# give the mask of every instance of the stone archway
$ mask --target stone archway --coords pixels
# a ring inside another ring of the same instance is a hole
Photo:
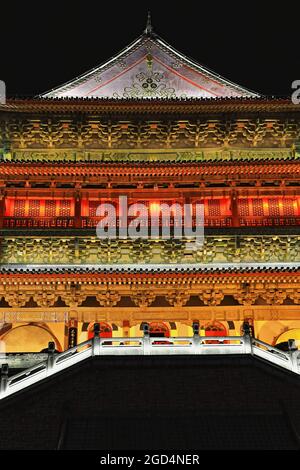
[[[56,350],[63,351],[60,343],[54,334],[49,329],[37,324],[31,323],[29,324],[17,326],[11,329],[0,338],[4,344],[5,351],[13,353],[39,352],[47,348],[50,341],[55,343]]]

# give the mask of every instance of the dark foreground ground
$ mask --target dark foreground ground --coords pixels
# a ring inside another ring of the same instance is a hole
[[[250,357],[108,357],[91,359],[23,392],[0,402],[0,449],[86,449],[109,450],[124,449],[171,450],[208,449],[300,449],[300,377],[287,373]]]

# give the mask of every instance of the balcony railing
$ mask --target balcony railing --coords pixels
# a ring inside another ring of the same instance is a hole
[[[48,355],[47,359],[12,376],[8,375],[8,358],[2,356],[2,365],[0,387],[0,399],[2,399],[82,361],[93,356],[105,356],[109,355],[118,356],[132,355],[136,356],[145,355],[234,355],[250,355],[261,359],[271,364],[294,373],[300,375],[300,352],[295,346],[295,340],[288,340],[289,350],[283,351],[246,334],[242,336],[227,336],[213,337],[213,343],[211,336],[202,337],[195,333],[192,337],[178,337],[166,338],[152,337],[147,333],[142,337],[124,337],[102,338],[97,336],[74,347],[62,353],[54,353],[54,343],[49,343]]]
[[[74,217],[41,217],[37,218],[25,217],[3,217],[3,227],[6,228],[18,229],[27,228],[33,229],[36,228],[70,228],[74,227]]]
[[[300,225],[300,217],[241,217],[239,218],[240,226],[291,226]]]
[[[224,227],[232,225],[232,221],[231,217],[208,217],[210,218],[205,217],[204,222],[205,226],[214,227]],[[92,228],[96,227],[101,220],[101,218],[97,217],[82,217],[82,228]],[[175,221],[177,220],[164,221],[164,223],[161,218],[158,225],[160,228],[164,226],[173,228],[182,225]],[[112,221],[111,226],[114,227],[119,228],[120,224],[119,219],[117,219],[116,222]],[[135,217],[128,217],[128,223],[134,224]],[[151,220],[150,217],[147,223],[146,219],[142,226],[150,226]],[[192,224],[193,228],[196,227],[196,218],[192,218]]]
[[[40,228],[71,228],[75,227],[75,217],[40,217],[36,218],[32,217],[6,217],[3,218],[3,228],[18,229],[27,228],[31,229]],[[300,225],[300,217],[239,217],[237,220],[238,226],[245,227],[272,226],[295,226]],[[205,217],[204,222],[205,227],[230,227],[233,225],[231,216],[226,217]],[[76,227],[87,228],[95,228],[101,220],[101,218],[95,217],[81,217]],[[160,220],[159,225],[160,229],[164,226],[173,229],[180,224],[172,219],[170,222],[164,223]],[[119,228],[120,224],[119,218],[116,222],[112,221],[111,223],[111,227]],[[128,223],[134,224],[135,217],[128,217]],[[194,229],[196,226],[196,219],[193,217],[192,224]],[[151,220],[149,218],[148,226],[150,227]],[[147,226],[146,220],[142,225]]]

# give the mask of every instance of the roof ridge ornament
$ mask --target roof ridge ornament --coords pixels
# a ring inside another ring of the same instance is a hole
[[[147,20],[146,27],[144,31],[144,34],[147,35],[152,35],[153,33],[153,29],[151,19],[151,13],[149,9],[147,16]]]

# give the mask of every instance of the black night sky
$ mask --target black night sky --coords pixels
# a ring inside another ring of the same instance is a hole
[[[291,95],[291,82],[300,78],[300,50],[299,46],[300,12],[300,2],[280,2],[262,0],[249,2],[183,1],[120,2],[116,0],[109,2],[71,2],[62,0],[58,2],[24,2],[10,1],[1,4],[1,34],[2,40],[0,78],[6,82],[8,96],[30,96],[46,91],[79,75],[114,55],[139,36],[145,27],[147,10],[151,9],[154,31],[181,52],[229,79],[252,90],[271,95]]]

